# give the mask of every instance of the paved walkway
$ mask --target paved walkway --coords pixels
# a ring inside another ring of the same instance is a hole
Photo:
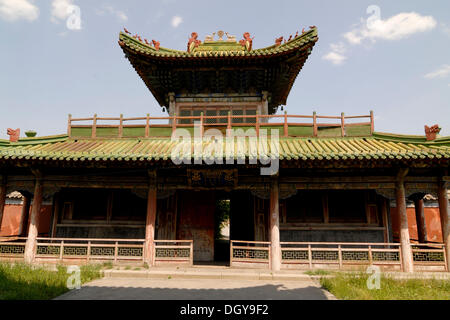
[[[177,279],[155,279],[107,277],[86,284],[80,289],[75,289],[55,299],[60,300],[94,300],[98,299],[137,300],[151,300],[155,299],[162,300],[330,300],[335,300],[334,296],[320,287],[319,283],[309,278],[295,281],[255,280]]]

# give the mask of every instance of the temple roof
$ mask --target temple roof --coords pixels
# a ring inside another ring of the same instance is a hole
[[[253,91],[260,94],[264,91],[269,92],[269,113],[274,113],[279,105],[285,105],[292,86],[318,38],[316,27],[293,37],[284,43],[280,40],[274,45],[264,48],[252,49],[252,39],[237,41],[233,38],[229,41],[209,41],[196,45],[191,41],[190,49],[184,51],[164,48],[155,41],[153,46],[146,39],[142,40],[138,35],[132,36],[124,31],[119,33],[119,44],[132,65],[161,106],[168,106],[169,100],[168,94],[172,92],[176,95],[186,93],[192,94],[227,93],[247,93]]]
[[[375,133],[369,137],[313,138],[280,138],[279,153],[280,160],[307,162],[316,161],[327,162],[344,161],[382,163],[389,165],[396,161],[412,163],[424,161],[449,164],[450,158],[450,137],[439,138],[433,141],[426,141],[425,137],[392,135],[383,133]],[[178,143],[168,138],[113,139],[73,139],[65,135],[38,138],[25,138],[13,143],[5,140],[0,140],[0,161],[31,161],[35,162],[60,161],[67,161],[80,164],[90,162],[109,162],[114,161],[114,163],[135,162],[143,164],[156,161],[165,161],[170,160],[172,150]],[[247,157],[252,156],[246,149],[243,154],[237,154],[236,157]]]

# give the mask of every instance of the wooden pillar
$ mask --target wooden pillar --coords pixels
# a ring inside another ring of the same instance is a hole
[[[396,201],[398,214],[399,218],[400,234],[401,252],[402,256],[403,270],[405,272],[413,272],[413,260],[411,248],[410,243],[410,238],[408,226],[406,206],[406,199],[405,194],[404,179],[408,171],[407,169],[402,169],[399,173],[397,178],[396,187]]]
[[[427,241],[426,224],[424,212],[424,202],[423,197],[421,198],[418,197],[414,199],[415,212],[417,228],[418,238],[419,243],[426,243]]]
[[[270,204],[270,230],[271,252],[271,267],[273,271],[279,271],[281,267],[281,250],[280,243],[279,220],[279,190],[278,179],[273,179],[271,183]]]
[[[28,236],[25,247],[25,253],[24,258],[26,263],[33,263],[35,256],[37,239],[38,235],[38,231],[40,215],[40,211],[42,203],[43,192],[42,175],[39,173],[36,174],[34,194],[32,207],[30,219],[30,224],[28,234]]]
[[[145,259],[149,266],[155,266],[154,255],[154,249],[155,251],[154,244],[155,228],[156,216],[157,204],[156,189],[156,185],[150,185],[148,192],[147,207],[146,225],[145,234],[145,248],[146,248],[145,252],[146,256]]]
[[[0,175],[0,231],[1,229],[2,223],[4,210],[5,206],[6,198],[6,176]]]
[[[24,192],[23,197],[22,210],[19,228],[19,233],[18,231],[19,236],[21,236],[26,237],[28,232],[28,227],[29,215],[31,200],[30,194]]]
[[[445,247],[447,267],[448,272],[450,269],[450,236],[449,213],[450,215],[449,206],[449,202],[446,183],[442,181],[439,185],[438,192],[439,209],[440,213],[441,224],[443,240]]]

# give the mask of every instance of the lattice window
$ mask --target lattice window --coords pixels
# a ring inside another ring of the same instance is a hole
[[[60,253],[60,249],[61,249],[59,245],[38,245],[36,250],[36,254],[39,255],[59,255]]]
[[[93,256],[114,256],[115,248],[113,247],[106,247],[92,246],[90,249],[90,255]]]
[[[156,258],[189,258],[190,256],[190,249],[186,248],[156,248]]]
[[[309,259],[307,250],[300,250],[302,251],[296,250],[282,250],[282,259],[285,260],[307,260]]]
[[[233,251],[233,258],[252,259],[259,259],[268,260],[269,258],[268,250],[260,249],[244,249],[234,248]]]
[[[433,252],[429,251],[431,252],[413,252],[413,257],[414,261],[421,262],[442,262],[444,261],[444,257],[443,252]]]
[[[339,256],[337,251],[325,251],[315,250],[313,251],[312,252],[312,260],[330,261],[334,260],[338,260]]]
[[[23,255],[25,250],[25,247],[22,245],[10,245],[0,244],[0,255]]]
[[[118,256],[124,257],[122,256],[133,257],[142,257],[143,255],[143,250],[142,248],[126,247],[119,247],[118,250]]]
[[[342,260],[345,261],[368,261],[369,259],[369,255],[367,251],[343,251],[342,254]]]
[[[87,254],[87,247],[69,246],[65,247],[64,248],[63,253],[64,255],[75,256],[86,256]]]
[[[375,261],[400,261],[399,253],[397,252],[392,252],[388,251],[388,252],[379,251],[375,251],[373,252],[372,253],[372,260]]]

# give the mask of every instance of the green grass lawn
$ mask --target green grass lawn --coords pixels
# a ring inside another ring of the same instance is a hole
[[[333,276],[323,277],[319,279],[322,287],[334,294],[338,299],[349,300],[450,300],[450,280],[422,279],[411,279],[399,280],[388,278],[381,276],[380,283],[380,289],[368,289],[367,280],[370,275],[362,272],[352,273],[341,273],[332,273]]]
[[[0,263],[0,300],[46,300],[54,298],[68,291],[67,284],[67,279],[71,276],[67,272],[66,266],[58,266],[56,271],[51,271],[40,266],[33,266],[22,263],[11,264],[9,263]],[[86,266],[81,266],[81,282],[84,283],[95,279],[101,277],[101,265],[88,265]]]

